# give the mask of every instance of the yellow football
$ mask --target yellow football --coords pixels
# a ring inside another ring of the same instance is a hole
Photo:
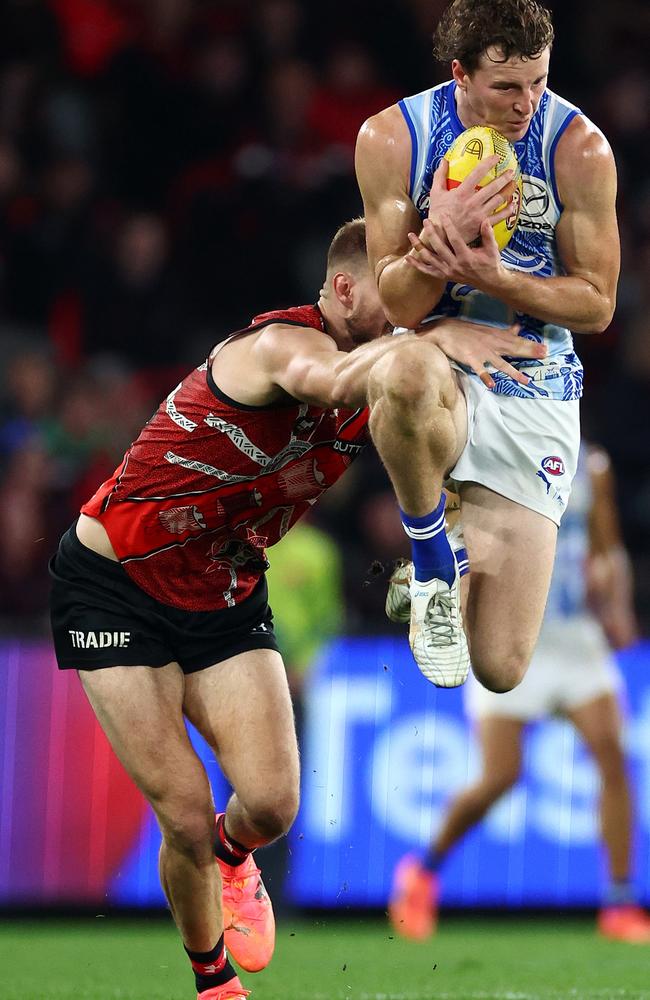
[[[513,235],[518,221],[522,198],[522,185],[521,172],[516,153],[514,148],[507,138],[490,126],[472,126],[460,134],[444,156],[449,164],[448,169],[447,188],[450,189],[459,185],[482,160],[494,154],[499,155],[499,161],[479,183],[478,187],[482,187],[509,169],[515,171],[514,179],[516,186],[512,196],[513,203],[512,214],[492,227],[499,249],[506,247]],[[505,202],[496,210],[495,214],[503,209]]]

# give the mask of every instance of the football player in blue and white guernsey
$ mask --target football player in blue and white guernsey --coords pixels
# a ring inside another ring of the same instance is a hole
[[[452,79],[386,109],[363,124],[357,142],[356,169],[365,208],[369,257],[388,318],[400,327],[417,328],[435,317],[452,316],[478,323],[519,324],[519,336],[540,344],[540,358],[513,362],[519,378],[485,365],[474,370],[454,364],[454,392],[439,399],[448,421],[447,452],[437,451],[437,475],[424,489],[417,476],[423,468],[414,457],[411,489],[396,491],[412,549],[410,641],[419,662],[457,655],[459,679],[470,658],[477,679],[494,691],[510,690],[522,679],[535,647],[548,591],[559,523],[568,500],[579,449],[579,401],[582,391],[582,368],[570,332],[602,333],[613,316],[619,267],[619,243],[615,210],[616,174],[612,152],[601,132],[575,107],[546,88],[554,32],[549,12],[535,0],[452,0],[435,31],[435,55],[451,64]],[[505,173],[478,189],[477,185],[497,163],[497,157],[485,157],[462,183],[448,190],[446,152],[465,128],[488,124],[513,143],[523,176],[523,202],[516,233],[500,253],[491,227],[511,212],[512,174]],[[463,630],[458,566],[443,530],[445,477],[461,497],[465,539],[472,572]],[[439,378],[447,378],[450,364],[440,351]],[[454,342],[443,349],[453,359]]]

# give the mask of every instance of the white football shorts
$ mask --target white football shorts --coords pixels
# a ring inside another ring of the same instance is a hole
[[[623,679],[600,626],[592,617],[585,615],[548,623],[543,625],[537,647],[524,678],[517,687],[508,692],[498,693],[487,690],[470,674],[463,691],[465,712],[473,720],[493,716],[512,718],[526,722],[576,709],[605,694],[619,695],[623,688]]]
[[[497,394],[490,390],[477,378],[469,375],[454,365],[467,403],[468,419],[468,439],[460,458],[449,474],[450,488],[455,489],[454,483],[476,482],[509,499],[548,517],[558,526],[567,504],[577,464],[580,441],[579,400],[531,399]]]

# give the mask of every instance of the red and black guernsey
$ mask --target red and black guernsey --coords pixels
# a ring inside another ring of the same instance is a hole
[[[250,594],[268,565],[265,554],[343,473],[365,444],[368,410],[325,409],[296,401],[262,407],[239,404],[219,390],[206,363],[189,374],[163,402],[126,453],[121,464],[80,511],[101,521],[124,569],[139,587],[161,602],[190,611],[214,610],[238,604]],[[314,305],[258,315],[237,337],[274,322],[324,330],[322,315]]]

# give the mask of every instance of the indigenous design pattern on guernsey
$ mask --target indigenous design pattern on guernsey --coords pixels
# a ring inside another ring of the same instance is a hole
[[[200,510],[195,504],[191,506],[169,508],[159,512],[158,518],[162,525],[172,534],[181,534],[187,531],[200,531],[208,527]]]
[[[175,424],[176,424],[184,430],[190,433],[195,430],[198,424],[179,412],[175,405],[174,398],[182,386],[182,381],[176,387],[168,396],[166,400],[166,411]]]
[[[519,223],[511,241],[502,252],[503,264],[510,269],[543,277],[564,273],[555,236],[562,208],[555,178],[554,160],[556,147],[564,131],[581,111],[551,91],[545,90],[525,136],[514,144],[522,173],[523,197]],[[581,397],[583,376],[582,365],[573,348],[571,333],[566,327],[512,314],[508,308],[486,294],[468,285],[449,283],[434,311],[425,319],[433,319],[443,315],[464,318],[473,322],[507,326],[515,319],[522,324],[521,336],[533,335],[549,348],[546,359],[538,364],[533,383],[526,389],[503,374],[495,378],[494,393],[523,398],[576,399]],[[434,173],[448,149],[463,130],[456,108],[454,80],[399,101],[411,136],[412,149],[409,193],[421,218],[426,218]],[[529,373],[530,365],[518,359],[509,359],[515,368]]]
[[[247,407],[226,396],[214,382],[211,366],[204,365],[190,373],[164,400],[127,453],[121,465],[82,509],[84,513],[102,519],[118,559],[133,581],[157,600],[192,611],[213,610],[238,603],[249,597],[267,566],[265,548],[276,543],[351,463],[366,442],[368,410],[328,409],[297,401],[271,407]],[[322,319],[316,307],[298,307],[299,325],[321,329]],[[271,322],[276,314],[264,314],[265,321]]]

